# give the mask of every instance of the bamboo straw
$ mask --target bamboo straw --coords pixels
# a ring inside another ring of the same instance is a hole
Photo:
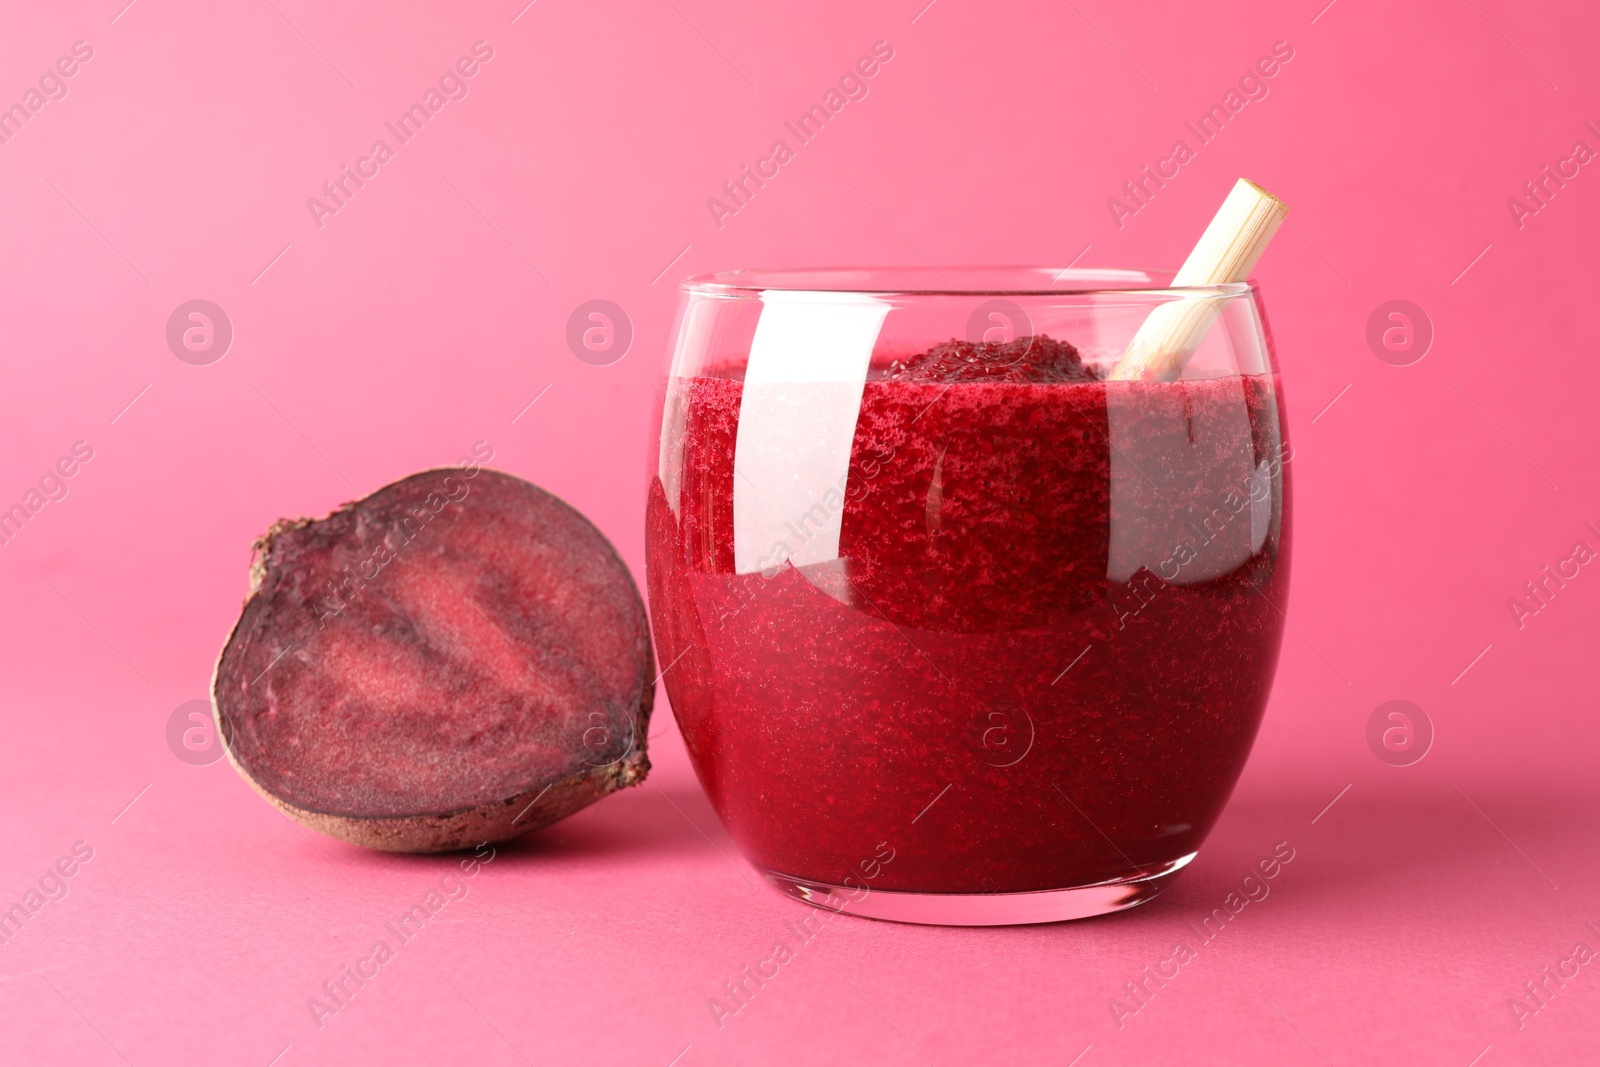
[[[1205,286],[1244,281],[1288,212],[1283,202],[1256,184],[1240,178],[1171,282],[1174,287]],[[1185,296],[1158,306],[1141,326],[1109,377],[1114,380],[1176,380],[1210,327],[1221,306],[1221,299],[1207,296]]]

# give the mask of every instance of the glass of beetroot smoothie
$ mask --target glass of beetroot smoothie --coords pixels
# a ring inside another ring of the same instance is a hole
[[[1252,745],[1276,669],[1288,582],[1288,489],[1279,379],[1257,289],[1249,283],[1173,289],[1170,275],[1133,271],[1010,269],[727,272],[685,282],[650,474],[646,539],[651,613],[667,691],[699,779],[737,845],[781,890],[807,901],[887,920],[976,925],[1056,921],[1116,911],[1150,899],[1191,860],[1228,798]],[[1215,316],[1177,381],[1106,380],[1152,308],[1185,300]]]

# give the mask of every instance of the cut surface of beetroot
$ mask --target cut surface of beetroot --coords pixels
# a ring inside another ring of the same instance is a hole
[[[606,538],[567,503],[518,478],[489,469],[465,467],[420,472],[319,519],[277,523],[257,544],[249,598],[217,664],[212,693],[221,735],[234,766],[275,805],[308,826],[355,843],[398,851],[435,851],[503,839],[548,824],[647,774],[646,735],[654,691],[651,646],[642,604],[632,577]]]

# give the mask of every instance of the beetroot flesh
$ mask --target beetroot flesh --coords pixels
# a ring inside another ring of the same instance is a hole
[[[317,520],[281,521],[257,543],[249,597],[217,663],[212,692],[220,733],[234,766],[277,807],[313,829],[362,845],[396,851],[441,851],[515,836],[555,821],[616,789],[642,781],[649,768],[645,747],[654,687],[650,637],[636,584],[609,542],[577,510],[535,486],[499,471],[469,467],[422,471]]]

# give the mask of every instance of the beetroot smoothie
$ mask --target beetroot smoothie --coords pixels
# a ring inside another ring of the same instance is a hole
[[[1102,382],[1069,344],[1033,336],[1004,346],[952,342],[902,360],[875,359],[861,395],[844,490],[822,505],[840,509],[837,559],[797,567],[780,556],[762,571],[736,574],[733,526],[736,446],[745,387],[737,371],[668,381],[682,419],[675,502],[659,477],[650,486],[647,527],[651,608],[665,684],[697,772],[721,818],[751,861],[787,878],[839,884],[888,842],[895,859],[877,870],[873,890],[990,894],[1080,886],[1160,872],[1194,853],[1227,800],[1252,744],[1276,668],[1287,588],[1287,494],[1276,375],[1237,375],[1177,382]],[[815,504],[798,507],[789,549],[797,549],[818,527]]]

